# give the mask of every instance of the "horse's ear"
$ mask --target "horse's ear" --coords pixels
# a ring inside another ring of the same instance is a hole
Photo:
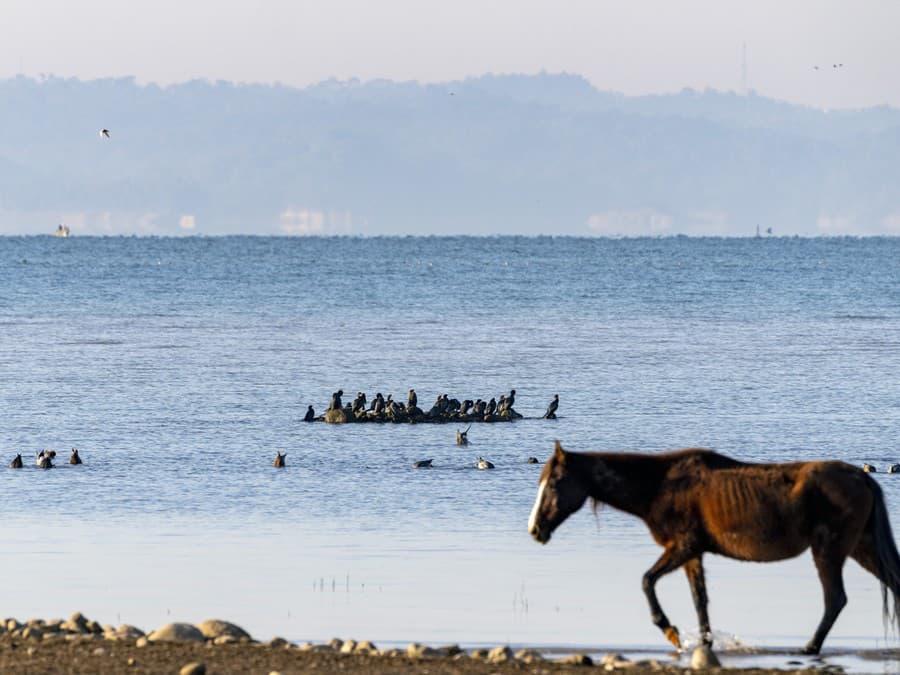
[[[565,462],[565,452],[560,443],[559,440],[555,440],[554,458],[559,462]]]

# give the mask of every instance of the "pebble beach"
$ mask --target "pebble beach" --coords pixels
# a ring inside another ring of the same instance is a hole
[[[620,672],[633,674],[703,672],[756,674],[795,672],[846,672],[842,667],[820,661],[806,662],[790,661],[785,654],[785,667],[719,667],[717,656],[700,647],[678,659],[629,658],[615,652],[597,656],[574,652],[547,653],[541,650],[500,645],[493,648],[464,649],[457,645],[426,645],[412,642],[405,648],[380,648],[373,642],[334,638],[324,643],[294,643],[280,637],[258,642],[239,626],[224,620],[209,620],[196,624],[174,622],[148,632],[130,624],[103,626],[77,612],[68,619],[18,621],[9,617],[0,623],[0,673],[55,673],[64,674],[177,673],[181,675],[240,673],[271,675],[311,672],[322,673],[428,673],[432,675],[454,674],[527,673]],[[889,672],[893,651],[867,655],[873,670],[853,668],[852,672]]]

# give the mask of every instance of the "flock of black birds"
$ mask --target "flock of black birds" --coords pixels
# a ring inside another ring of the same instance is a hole
[[[333,393],[325,415],[317,416],[313,406],[309,405],[304,418],[305,422],[328,421],[327,411],[343,411],[343,421],[420,422],[482,422],[509,421],[523,417],[513,408],[517,390],[511,389],[509,393],[489,400],[451,398],[445,393],[438,396],[432,406],[426,412],[418,406],[418,394],[410,388],[406,403],[394,399],[391,393],[386,398],[378,391],[370,404],[364,391],[358,392],[352,402],[343,403],[344,391],[340,390]],[[560,397],[556,393],[542,418],[555,419]]]
[[[483,422],[510,421],[524,417],[513,408],[516,398],[516,389],[511,389],[509,393],[486,401],[480,398],[462,400],[451,398],[446,393],[438,395],[434,403],[427,412],[418,407],[418,394],[410,388],[406,403],[394,400],[391,393],[385,398],[379,391],[370,404],[364,392],[358,392],[352,402],[343,404],[344,391],[340,390],[333,393],[325,415],[317,416],[313,406],[309,405],[304,418],[306,422],[324,421],[355,422]],[[559,405],[559,395],[555,393],[542,418],[547,419],[556,419]],[[468,445],[468,428],[456,432],[457,445]],[[483,469],[494,469],[495,464],[479,456],[474,468]],[[279,451],[274,461],[275,468],[286,467],[286,454]],[[433,459],[414,461],[413,468],[431,468]],[[329,419],[329,412],[340,411],[338,420]],[[537,458],[529,457],[528,463],[538,463]]]

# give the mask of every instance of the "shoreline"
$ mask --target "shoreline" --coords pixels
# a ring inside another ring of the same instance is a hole
[[[180,673],[184,675],[202,675],[206,673],[295,673],[313,670],[324,674],[353,672],[383,675],[390,673],[418,673],[427,670],[430,674],[485,675],[492,673],[566,673],[597,669],[635,673],[682,673],[692,668],[706,671],[714,664],[697,663],[699,649],[679,655],[672,651],[630,650],[602,653],[590,648],[560,647],[512,648],[506,644],[488,648],[462,648],[457,645],[429,646],[413,642],[405,647],[379,645],[335,638],[325,643],[293,643],[279,637],[260,643],[235,624],[214,619],[197,624],[171,623],[149,633],[129,624],[101,626],[78,613],[66,620],[32,620],[22,623],[14,619],[0,620],[0,673]],[[843,672],[893,672],[887,665],[900,663],[900,649],[867,649],[837,648],[825,651],[822,658],[804,656],[786,649],[723,650],[717,653],[723,663],[715,672],[725,673],[766,674],[827,669]]]

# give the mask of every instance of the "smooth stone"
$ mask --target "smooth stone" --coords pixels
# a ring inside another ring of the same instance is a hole
[[[179,675],[206,675],[206,667],[203,663],[195,662],[185,664],[179,671]]]
[[[135,645],[136,647],[141,648],[149,646],[151,643],[147,636],[142,636],[136,640]]]
[[[360,654],[377,654],[378,650],[376,646],[371,642],[369,641],[364,641],[357,643],[354,652]]]
[[[592,666],[594,661],[587,655],[578,653],[570,655],[558,661],[560,664],[584,666]]]
[[[89,632],[84,624],[75,622],[69,620],[64,622],[60,625],[60,629],[70,633],[77,634],[83,634]]]
[[[608,664],[623,663],[629,661],[623,655],[614,653],[606,653],[602,658],[600,663],[604,665]]]
[[[339,638],[333,638],[326,643],[330,647],[335,651],[339,651],[344,641]]]
[[[545,661],[540,653],[535,649],[521,649],[514,654],[514,659],[528,664]]]
[[[223,636],[230,636],[238,639],[243,638],[250,639],[250,635],[244,630],[235,624],[226,621],[218,620],[207,620],[195,626],[207,639],[214,639]]]
[[[21,624],[15,619],[12,618],[5,620],[6,628],[8,632],[12,632],[20,628]]]
[[[136,640],[141,637],[145,636],[145,633],[140,629],[132,625],[124,624],[114,629],[111,633],[107,633],[114,639]]]
[[[147,636],[151,642],[159,641],[162,642],[179,642],[183,641],[198,642],[205,642],[205,636],[193,625],[188,623],[178,622],[165,625]]]
[[[488,650],[483,648],[479,648],[472,651],[470,656],[474,659],[480,659],[482,660],[486,658],[488,654]]]
[[[411,658],[423,658],[440,656],[440,652],[430,647],[417,643],[411,643],[407,649],[407,656]]]
[[[90,633],[99,634],[103,632],[103,628],[96,620],[91,620],[86,623],[85,627]]]
[[[226,644],[237,643],[241,640],[231,635],[221,635],[213,639],[212,641],[214,645],[222,645]]]
[[[42,630],[36,627],[26,626],[21,633],[21,637],[25,639],[33,638],[34,639],[42,639],[44,634]]]
[[[691,658],[691,669],[698,670],[703,670],[721,666],[720,661],[712,650],[710,646],[706,645],[700,645],[694,649]]]
[[[349,654],[353,652],[357,644],[355,640],[350,639],[342,643],[340,650],[339,649],[340,653]]]
[[[487,661],[493,664],[504,663],[513,659],[514,655],[509,646],[499,646],[490,650],[487,655]]]
[[[83,625],[86,625],[88,621],[86,617],[80,612],[74,612],[70,618],[69,621]]]
[[[290,646],[289,642],[285,639],[280,637],[274,637],[266,644],[270,647],[275,648],[282,648],[288,646]]]
[[[435,648],[439,652],[443,655],[452,657],[464,652],[458,644],[454,644],[450,645],[446,645]]]

